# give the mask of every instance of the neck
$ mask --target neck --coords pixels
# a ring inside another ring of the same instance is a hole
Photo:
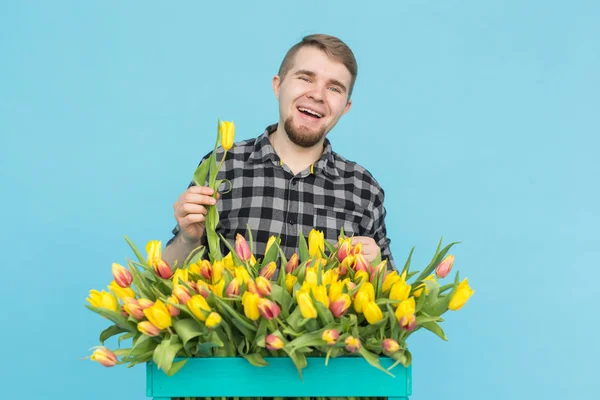
[[[285,131],[282,123],[280,123],[276,131],[269,135],[269,139],[276,153],[281,159],[295,175],[307,168],[318,160],[321,156],[323,152],[323,145],[324,139],[320,141],[315,145],[309,148],[299,146],[291,142]]]

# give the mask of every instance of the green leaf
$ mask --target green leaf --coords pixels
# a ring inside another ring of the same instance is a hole
[[[183,359],[185,360],[178,361],[172,364],[170,369],[166,372],[167,376],[171,376],[178,372],[183,366],[187,363],[188,359]]]
[[[118,338],[118,342],[119,346],[122,341],[127,340],[133,338],[139,334],[139,332],[128,332],[122,335]]]
[[[400,275],[401,275],[406,272],[407,274],[408,272],[410,267],[411,261],[412,256],[415,249],[415,247],[413,247],[410,252],[406,262],[402,271]],[[408,281],[408,277],[407,275],[406,281]]]
[[[148,299],[154,301],[157,300],[151,289],[149,289],[152,285],[148,284],[146,279],[139,271],[136,267],[134,262],[128,262],[129,269],[132,274],[133,280],[134,285],[141,297],[149,298]]]
[[[300,262],[302,263],[309,260],[310,259],[307,242],[302,232],[303,231],[299,231],[299,252],[298,254]]]
[[[390,376],[394,377],[396,377],[392,374],[386,369],[381,366],[379,359],[376,355],[370,352],[363,346],[361,346],[360,350],[359,348],[359,353],[369,364]]]
[[[172,343],[172,338],[170,339],[165,339],[156,347],[154,351],[153,360],[159,369],[163,370],[166,373],[168,373],[172,366],[173,361],[178,351],[184,346],[180,343]]]
[[[438,336],[442,339],[446,341],[448,340],[443,330],[439,325],[437,322],[426,322],[421,324],[422,327],[430,331]]]
[[[146,260],[139,251],[132,241],[126,236],[124,236],[125,239],[135,254],[141,264],[146,262]]]
[[[251,253],[254,254],[253,238],[252,231],[249,224],[247,224],[246,227],[247,229],[248,241],[250,248]]]
[[[326,239],[324,243],[325,245],[325,246],[329,252],[329,254],[333,254],[337,252],[337,248],[328,241]]]
[[[289,316],[289,312],[292,302],[292,298],[291,296],[284,287],[277,285],[272,285],[272,291],[271,298],[281,305],[281,318],[285,319]],[[283,268],[280,272],[285,274]]]
[[[328,325],[334,322],[334,318],[332,313],[331,312],[325,305],[318,301],[314,301],[314,304],[317,310],[318,316],[324,326]]]
[[[260,367],[268,366],[268,364],[261,355],[257,353],[252,353],[254,354],[243,354],[242,356],[252,364],[253,366]]]
[[[230,251],[232,255],[232,257],[234,261],[234,265],[243,265],[242,261],[239,258],[235,250],[234,246],[231,245],[225,238],[222,234],[218,234],[225,245]]]
[[[192,339],[207,333],[207,329],[201,325],[193,319],[186,318],[173,321],[173,328],[181,339],[184,346]]]
[[[448,245],[440,252],[439,249],[441,245],[443,237],[439,243],[438,248],[432,260],[425,270],[419,275],[415,282],[419,282],[423,280],[423,279],[431,274],[442,260],[453,245],[460,243],[461,242],[453,242]]]
[[[133,341],[132,346],[130,351],[127,355],[127,358],[132,357],[136,357],[146,353],[150,351],[154,351],[155,347],[158,345],[157,341],[150,337],[145,335],[140,335]]]
[[[110,320],[120,327],[127,331],[132,332],[137,332],[137,325],[130,322],[124,316],[117,312],[100,307],[96,307],[89,305],[85,305],[85,307],[93,311]]]
[[[207,182],[207,177],[209,170],[209,159],[207,158],[208,159],[204,159],[194,172],[193,179],[194,183],[198,186],[206,186]]]
[[[99,338],[101,345],[104,345],[104,342],[109,338],[120,333],[127,332],[129,332],[129,330],[123,328],[117,325],[113,325],[108,328],[102,331],[99,337]]]

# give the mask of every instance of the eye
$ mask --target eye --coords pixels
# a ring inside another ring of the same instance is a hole
[[[310,82],[310,79],[305,76],[300,76],[299,79],[307,82]]]
[[[335,92],[340,93],[341,93],[341,91],[338,87],[332,86],[334,87],[330,87],[329,89]]]

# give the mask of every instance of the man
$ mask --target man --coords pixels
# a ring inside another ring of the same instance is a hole
[[[288,258],[297,251],[299,231],[306,237],[312,228],[323,231],[327,241],[335,242],[342,227],[348,236],[354,236],[353,244],[362,243],[364,257],[371,263],[381,253],[382,259],[388,259],[388,268],[395,268],[390,251],[385,225],[384,192],[367,170],[333,152],[326,136],[351,106],[351,94],[357,74],[357,63],[351,50],[339,38],[318,34],[307,36],[289,50],[272,82],[273,89],[279,103],[279,122],[268,127],[263,135],[257,138],[237,143],[228,153],[217,178],[231,181],[231,191],[212,197],[213,192],[210,188],[192,185],[182,194],[174,205],[174,214],[178,224],[162,256],[171,265],[176,260],[183,261],[194,248],[206,243],[204,229],[206,206],[216,204],[220,217],[218,231],[233,244],[237,232],[247,237],[246,227],[248,223],[254,239],[254,254],[261,258],[270,235],[281,236],[280,245]],[[229,252],[224,246],[223,254]]]

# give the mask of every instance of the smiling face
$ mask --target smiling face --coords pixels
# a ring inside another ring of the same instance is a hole
[[[328,57],[324,52],[317,48],[308,45],[299,49],[294,58],[293,65],[283,78],[279,76],[273,77],[273,89],[279,101],[280,124],[282,124],[289,139],[296,145],[307,148],[321,143],[324,137],[335,125],[340,118],[350,109],[349,90],[352,80],[351,74],[343,64]]]

